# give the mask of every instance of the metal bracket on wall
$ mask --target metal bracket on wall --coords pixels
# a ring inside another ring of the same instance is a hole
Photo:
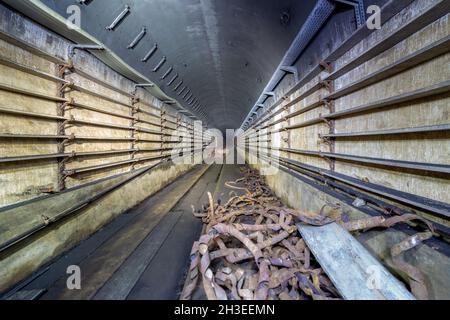
[[[283,66],[279,69],[287,73],[292,74],[294,75],[295,81],[296,82],[300,81],[299,80],[299,72],[297,67],[293,66]]]
[[[68,53],[70,58],[72,58],[75,54],[75,49],[86,50],[102,50],[106,49],[102,46],[100,45],[89,45],[77,44],[69,47],[69,51]]]
[[[353,7],[355,11],[355,15],[357,26],[358,28],[364,24],[366,20],[364,4],[364,0],[333,0],[336,2],[348,5]]]
[[[276,94],[272,91],[270,92],[264,92],[263,95],[271,97],[274,97],[275,95]]]
[[[85,5],[89,5],[93,0],[78,0],[79,3]]]
[[[287,73],[281,69],[285,66],[293,66],[300,55],[314,37],[332,14],[336,7],[334,1],[326,0],[318,0],[312,12],[298,33],[282,60],[278,68],[263,91],[268,92],[274,91],[283,78]],[[244,120],[240,128],[247,129],[252,122],[249,119],[251,112],[255,109],[257,104],[265,103],[267,96],[263,93],[258,99],[253,107],[249,112],[247,116]]]
[[[332,71],[332,67],[330,63],[326,61],[321,60],[320,62],[319,60],[319,65],[325,70],[329,73],[333,72]]]
[[[150,83],[146,83],[142,84],[135,84],[132,92],[130,93],[133,95],[135,95],[137,91],[137,88],[140,87],[154,87],[154,84]]]

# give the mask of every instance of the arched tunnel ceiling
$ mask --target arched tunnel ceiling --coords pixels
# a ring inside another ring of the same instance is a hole
[[[186,107],[196,113],[198,108],[204,111],[209,121],[208,125],[223,130],[227,128],[238,128],[270,79],[291,43],[315,5],[316,0],[127,0],[85,0],[83,5],[77,0],[43,0],[42,2],[63,16],[68,17],[67,8],[75,4],[81,8],[81,27],[110,48],[131,66],[145,75],[154,82],[168,95],[176,99]],[[131,9],[113,30],[106,30],[127,6]],[[145,35],[132,50],[127,48],[140,33],[143,27],[147,27]],[[158,48],[147,62],[141,61],[153,47],[156,42]],[[166,56],[164,64],[155,72],[151,71]],[[171,66],[173,70],[164,79],[161,79]],[[178,77],[169,85],[170,81],[177,73]],[[182,79],[182,85],[174,89]],[[186,89],[179,94],[185,85]]]

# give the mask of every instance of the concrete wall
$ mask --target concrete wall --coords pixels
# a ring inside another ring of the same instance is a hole
[[[448,131],[431,134],[365,137],[337,139],[334,145],[336,153],[409,161],[431,163],[450,164],[450,138]],[[448,124],[450,120],[450,98],[444,95],[425,101],[416,101],[349,117],[342,118],[335,120],[335,133],[356,132]],[[336,100],[335,111],[343,110],[433,85],[449,79],[450,53],[444,55]],[[412,172],[396,168],[369,166],[337,160],[335,171],[351,176],[444,202],[450,202],[450,194],[448,190],[448,176],[425,175],[419,172]],[[449,15],[445,16],[360,66],[340,77],[334,83],[335,91],[360,79],[450,34]],[[334,68],[338,69],[347,62],[417,16],[426,8],[432,5],[434,1],[417,1],[383,25],[381,30],[374,32],[368,38],[363,40],[334,63]],[[330,147],[319,139],[319,134],[325,134],[330,131],[326,122],[291,131],[290,147],[298,149],[330,152]],[[331,112],[324,105],[291,119],[291,125],[315,118]],[[329,162],[317,157],[282,153],[292,159],[329,169]],[[328,89],[324,88],[291,107],[289,111],[293,112],[314,102],[328,94]],[[325,77],[325,71],[289,98],[293,99]]]
[[[334,171],[361,180],[446,203],[450,203],[449,175],[341,160],[330,160],[323,157],[268,150],[267,146],[310,151],[333,152],[342,154],[425,163],[450,164],[450,140],[449,131],[418,134],[396,134],[383,136],[379,135],[353,138],[338,138],[328,144],[320,138],[319,134],[358,132],[450,124],[450,99],[447,92],[430,98],[394,105],[388,108],[372,110],[355,115],[336,119],[330,126],[324,121],[294,129],[265,135],[269,129],[261,129],[258,135],[261,140],[271,139],[270,143],[258,143],[261,152],[292,159],[304,164]],[[441,83],[450,79],[450,54],[448,52],[413,66],[401,72],[334,100],[331,109],[322,105],[269,128],[274,131],[334,112],[348,109]],[[449,14],[444,12],[443,16],[361,64],[333,81],[331,93],[376,72],[450,35]],[[364,217],[369,206],[359,209],[335,197],[324,191],[327,186],[298,179],[279,169],[275,174],[265,176],[269,185],[287,205],[313,213],[318,212],[325,203],[341,203],[343,215],[354,219]],[[430,298],[450,298],[447,288],[450,284],[450,260],[448,256],[448,244],[443,243],[444,250],[434,250],[432,243],[418,247],[405,254],[406,259],[425,273],[431,289]],[[331,64],[332,70],[337,70],[416,18],[441,1],[436,0],[416,0],[383,24],[381,30],[377,30],[361,40]],[[408,236],[404,233],[394,229],[385,232],[373,231],[360,238],[366,247],[391,267],[389,248]],[[286,95],[285,100],[272,111],[279,110],[317,84],[329,74],[326,69],[293,92],[286,79],[277,92],[277,98]],[[258,129],[303,108],[319,101],[330,93],[329,89],[323,87],[308,95],[279,114],[258,125]],[[302,65],[301,77],[314,67],[309,61],[316,59],[314,66],[321,60],[326,58],[337,46],[331,45],[324,49],[322,55],[307,53],[300,57],[296,65]],[[448,227],[449,221],[423,211],[389,199],[382,199],[401,208],[413,211]],[[257,157],[253,154],[247,154],[248,161],[255,164]],[[263,162],[254,166],[260,170],[268,165]],[[319,38],[328,30],[326,25]],[[348,34],[346,27],[341,31]],[[372,194],[376,198],[382,198]]]
[[[53,258],[74,246],[126,210],[138,204],[190,169],[192,165],[174,165],[169,162],[160,163],[162,159],[148,160],[92,170],[67,176],[62,184],[58,183],[62,176],[59,167],[67,171],[134,159],[160,156],[169,154],[171,150],[160,150],[173,145],[164,142],[172,138],[157,133],[171,133],[181,124],[188,127],[192,121],[151,96],[147,91],[139,89],[136,96],[140,102],[133,104],[131,93],[134,83],[115,72],[89,53],[77,50],[73,60],[73,67],[64,76],[58,72],[61,65],[69,64],[68,52],[71,43],[23,17],[0,4],[0,86],[0,108],[56,116],[73,117],[77,120],[111,124],[115,126],[136,127],[145,129],[134,133],[134,129],[93,125],[84,123],[66,124],[61,132],[62,121],[14,114],[0,110],[0,159],[5,160],[0,162],[0,246],[8,245],[12,241],[18,241],[0,252],[0,293],[26,277]],[[77,153],[126,150],[141,149],[136,152],[123,152],[105,155],[76,156],[63,163],[63,158],[56,158],[22,161],[6,161],[12,157],[64,153]],[[129,181],[103,196],[93,204],[89,205],[50,225],[46,225],[49,221],[78,206],[84,200],[103,193],[107,189],[125,181]],[[62,111],[60,102],[55,101],[54,97],[73,98],[79,106],[70,106]],[[66,79],[76,85],[60,92],[61,82],[51,76]],[[64,142],[60,137],[44,138],[43,135],[74,135],[77,139]],[[7,137],[6,134],[19,135],[32,135],[36,137]],[[19,238],[39,229],[25,240]],[[31,92],[49,96],[37,98]],[[130,141],[131,136],[142,140],[136,142]],[[137,123],[133,123],[132,116],[140,119]],[[139,112],[133,113],[133,107],[139,107]],[[30,92],[14,92],[14,88]],[[135,179],[127,180],[140,173]]]
[[[450,164],[450,138],[448,130],[428,133],[412,134],[397,134],[336,138],[329,143],[320,138],[321,134],[333,133],[338,134],[444,125],[450,123],[450,108],[448,92],[427,98],[394,105],[336,119],[331,124],[324,121],[298,128],[266,135],[269,129],[273,131],[319,118],[330,113],[341,111],[422,89],[448,81],[450,76],[450,53],[447,52],[380,81],[333,100],[331,108],[323,104],[292,118],[259,132],[260,140],[271,139],[271,147],[290,148],[304,151],[323,152],[334,152],[339,154],[431,164]],[[328,159],[324,157],[286,152],[271,151],[275,154],[320,168],[331,169],[348,176],[445,203],[450,203],[450,193],[448,192],[449,178],[448,174],[401,168],[389,165],[377,165],[340,159]],[[373,74],[428,46],[448,37],[450,33],[449,13],[433,22],[334,80],[332,84],[331,93]],[[443,1],[435,0],[416,0],[383,24],[381,30],[374,31],[333,62],[331,68],[337,70],[373,46],[421,15],[429,9]],[[330,73],[326,70],[322,72],[293,92],[283,88],[278,89],[278,97],[289,92],[285,99],[275,110],[279,110],[288,104],[292,104],[279,114],[257,126],[261,127],[317,102],[330,94],[330,89],[323,87],[293,104],[291,102],[315,86]],[[331,46],[320,57],[316,57],[316,63],[326,58],[335,46]],[[301,56],[298,64],[306,66],[310,59],[309,55],[305,58]],[[261,143],[264,151],[267,144]]]
[[[341,209],[339,210],[342,217],[349,220],[366,218],[372,216],[365,212],[368,206],[359,209],[351,205],[352,199],[346,202],[318,189],[314,186],[306,183],[284,171],[280,170],[276,172],[278,173],[265,176],[266,182],[270,187],[282,201],[291,207],[304,211],[306,215],[316,216],[323,206],[327,204],[339,204]],[[430,299],[450,299],[450,295],[448,288],[450,285],[450,258],[448,255],[448,244],[445,245],[444,253],[434,247],[435,243],[427,243],[410,250],[403,255],[404,260],[421,270],[425,276]],[[407,238],[411,234],[394,229],[387,230],[374,230],[366,232],[356,236],[358,240],[394,274],[408,283],[409,279],[405,274],[399,273],[392,263],[390,252],[391,247]],[[261,167],[268,168],[267,162],[252,166],[257,170],[261,170]],[[326,211],[325,214],[331,213]]]

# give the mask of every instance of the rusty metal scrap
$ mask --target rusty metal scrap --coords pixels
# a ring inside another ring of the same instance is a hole
[[[420,299],[428,299],[428,291],[426,278],[420,270],[404,260],[404,252],[412,249],[433,236],[433,227],[430,222],[415,214],[402,214],[392,211],[384,215],[342,222],[340,205],[329,203],[323,206],[319,213],[309,212],[287,207],[274,195],[256,171],[247,168],[243,170],[244,178],[224,183],[227,188],[246,192],[242,195],[237,195],[235,191],[230,192],[230,199],[224,204],[214,201],[212,194],[208,193],[208,205],[197,211],[192,206],[194,216],[202,219],[204,226],[201,238],[194,243],[191,254],[191,261],[184,288],[180,298],[184,300],[191,299],[194,292],[203,292],[208,299],[256,300],[305,300],[340,299],[339,293],[313,256],[304,241],[297,232],[296,223],[320,226],[333,222],[341,223],[349,232],[362,232],[375,228],[389,228],[399,223],[418,221],[430,230],[416,234],[393,246],[390,252],[394,267],[406,278],[413,294]]]
[[[208,193],[208,205],[197,212],[193,206],[193,214],[204,221],[203,235],[194,243],[191,254],[191,261],[181,299],[191,299],[193,294],[197,289],[204,293],[207,299],[258,300],[274,299],[289,300],[322,299],[337,299],[339,295],[326,275],[312,256],[304,241],[298,236],[296,223],[300,222],[319,226],[335,221],[323,213],[317,214],[288,208],[274,195],[256,172],[249,169],[244,169],[244,178],[225,184],[228,188],[244,191],[243,195],[235,195],[226,203],[215,202],[211,193]]]
[[[419,245],[424,241],[429,239],[433,236],[432,232],[427,231],[427,232],[418,233],[405,239],[391,248],[391,254],[392,260],[397,269],[404,272],[408,276],[409,280],[409,284],[412,292],[416,298],[423,300],[429,299],[426,277],[418,268],[407,262],[406,262],[401,254]]]
[[[388,228],[400,223],[411,222],[409,221],[417,220],[423,223],[429,230],[429,231],[417,233],[392,246],[390,252],[392,261],[398,272],[406,274],[411,291],[416,298],[423,300],[429,300],[426,276],[421,270],[404,260],[403,253],[416,247],[424,241],[433,237],[434,229],[431,223],[427,220],[415,214],[403,214],[386,218],[382,216],[377,216],[350,221],[343,224],[346,229],[351,232],[373,229],[374,228]]]

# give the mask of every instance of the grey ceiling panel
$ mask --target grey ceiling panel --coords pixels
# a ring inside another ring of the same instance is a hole
[[[187,103],[194,98],[202,106],[199,110],[207,114],[210,121],[209,125],[221,129],[238,128],[270,79],[294,38],[315,5],[315,0],[117,0],[86,0],[84,5],[77,0],[42,0],[45,4],[63,16],[68,16],[67,11],[68,6],[76,4],[81,8],[82,28],[98,39],[130,65],[153,81],[168,95],[178,99],[186,108],[197,112]],[[177,94],[185,86],[190,90],[191,98],[183,101]],[[169,86],[168,83],[176,73],[178,77]],[[148,53],[152,53],[146,62],[142,61]],[[175,88],[180,81],[184,82],[175,92]],[[172,71],[162,79],[164,75],[171,66]],[[106,28],[118,22],[111,31]],[[123,10],[129,5],[129,12]]]

